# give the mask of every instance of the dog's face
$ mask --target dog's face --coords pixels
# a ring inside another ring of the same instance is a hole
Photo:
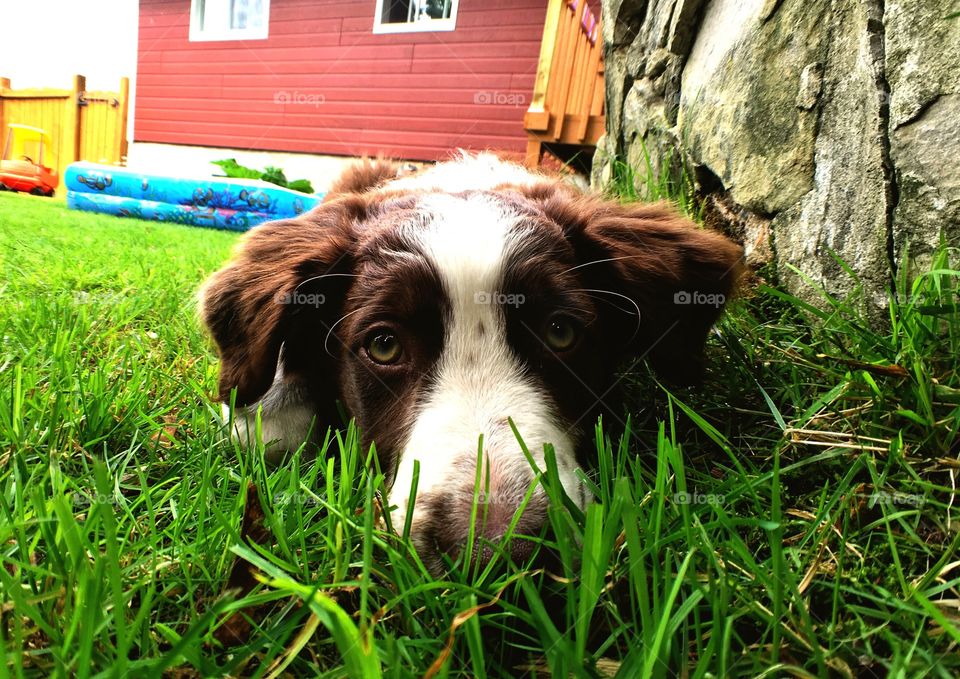
[[[369,443],[375,443],[381,468],[388,474],[393,525],[409,524],[418,551],[432,570],[442,570],[443,555],[456,556],[465,545],[476,491],[480,499],[476,531],[480,558],[486,558],[525,502],[515,533],[537,533],[546,519],[546,501],[514,428],[537,466],[545,469],[544,444],[553,445],[560,480],[567,495],[582,507],[588,500],[577,469],[590,463],[588,433],[615,383],[614,371],[626,355],[644,355],[665,375],[687,380],[696,375],[705,335],[719,312],[719,304],[677,304],[681,292],[728,297],[736,277],[741,251],[723,237],[697,229],[662,206],[621,206],[577,194],[573,189],[485,159],[493,172],[471,181],[470,158],[450,166],[436,165],[424,179],[398,180],[372,191],[344,192],[301,218],[259,226],[246,237],[233,263],[212,277],[203,294],[203,314],[221,352],[221,398],[226,401],[234,388],[238,405],[264,404],[264,417],[284,418],[297,409],[318,415],[322,429],[333,423],[331,405],[339,399]],[[413,511],[408,507],[416,466],[419,470]],[[515,539],[512,552],[521,556],[530,543]],[[278,432],[297,446],[296,433]]]

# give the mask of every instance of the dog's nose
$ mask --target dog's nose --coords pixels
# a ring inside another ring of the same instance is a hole
[[[541,488],[536,489],[524,505],[526,492],[480,491],[475,494],[473,485],[446,494],[433,507],[434,516],[430,524],[431,535],[427,537],[439,554],[454,560],[464,555],[470,536],[470,521],[475,496],[476,505],[471,562],[482,567],[489,563],[497,551],[503,550],[515,564],[520,564],[529,560],[538,545],[531,538],[541,534],[547,519],[547,500]],[[521,505],[524,511],[517,517],[516,526],[509,530]]]

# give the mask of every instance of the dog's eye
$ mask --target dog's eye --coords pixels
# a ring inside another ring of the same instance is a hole
[[[368,355],[374,362],[385,365],[394,363],[398,361],[402,353],[402,348],[399,340],[396,335],[388,331],[384,331],[372,335],[368,340],[365,348]]]
[[[563,315],[555,315],[548,322],[545,335],[545,339],[546,343],[551,350],[558,352],[562,352],[570,350],[576,343],[579,337],[579,328],[571,318]]]

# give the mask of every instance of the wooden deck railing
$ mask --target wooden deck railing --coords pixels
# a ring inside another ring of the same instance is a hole
[[[61,183],[57,190],[59,195],[65,192],[62,177],[67,165],[78,160],[120,165],[125,164],[127,152],[127,126],[129,83],[127,78],[121,79],[119,92],[86,91],[86,77],[77,74],[70,89],[11,89],[11,79],[0,77],[0,151],[7,136],[7,125],[11,123],[22,124],[43,129],[51,136],[53,157],[49,165],[60,174]]]
[[[604,85],[600,18],[586,0],[549,0],[535,86],[531,103],[524,117],[524,125],[529,137],[525,163],[532,167],[539,165],[543,144],[566,145],[577,147],[594,147],[604,130]],[[600,1],[594,0],[596,12],[600,12]]]

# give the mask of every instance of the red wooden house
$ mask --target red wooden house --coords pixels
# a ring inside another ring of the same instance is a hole
[[[384,154],[400,158],[435,161],[453,148],[496,149],[521,158],[528,143],[523,118],[533,97],[548,0],[172,0],[140,0],[138,71],[136,81],[135,141],[338,155]]]

